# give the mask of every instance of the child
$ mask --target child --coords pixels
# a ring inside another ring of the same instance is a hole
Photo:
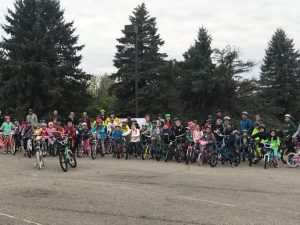
[[[87,123],[83,122],[81,128],[81,130],[80,130],[78,135],[79,139],[83,141],[87,149],[88,153],[88,157],[92,156],[91,155],[91,149],[89,135],[89,131]],[[83,153],[84,152],[80,152],[81,156]]]
[[[68,140],[70,148],[74,153],[75,151],[75,145],[76,131],[73,125],[73,123],[70,119],[67,123],[67,126],[64,132],[65,135],[68,135]]]
[[[5,116],[5,121],[2,125],[0,129],[2,132],[3,130],[3,135],[6,136],[11,136],[13,131],[14,131],[14,127],[13,123],[10,120],[10,116]],[[6,150],[3,151],[6,153]],[[10,138],[11,140],[11,137]]]
[[[119,153],[116,150],[116,148],[118,144],[121,145],[122,141],[122,133],[121,128],[118,124],[115,128],[115,129],[112,133],[113,143],[114,147],[113,148],[115,153]]]
[[[137,154],[140,154],[141,150],[140,137],[140,131],[137,127],[136,123],[132,123],[131,125],[131,129],[123,134],[123,136],[130,136],[130,142],[131,148],[135,148]]]
[[[275,129],[271,129],[270,131],[270,135],[267,140],[263,141],[266,143],[270,144],[272,146],[270,146],[273,151],[274,156],[275,166],[277,168],[279,168],[278,159],[278,151],[280,144],[280,140]]]
[[[96,120],[97,124],[96,126],[91,129],[93,130],[91,130],[94,135],[96,135],[96,138],[98,138],[101,144],[101,147],[102,151],[101,156],[104,157],[106,149],[105,151],[105,141],[107,137],[106,134],[106,127],[102,124],[104,123],[102,119],[100,118],[99,118]]]
[[[14,121],[14,130],[15,146],[16,150],[20,150],[21,148],[21,127],[19,123],[19,121]]]
[[[196,149],[200,149],[200,139],[203,135],[203,131],[202,133],[201,128],[199,124],[196,124],[195,127],[195,129],[193,133],[193,140],[195,144],[196,148]]]
[[[35,131],[34,130],[33,126],[32,126],[30,121],[28,121],[27,123],[26,121],[26,126],[22,129],[21,136],[23,140],[23,145],[25,152],[24,151],[24,156],[26,156],[27,152],[27,144],[28,140],[31,140],[33,136]],[[29,157],[31,157],[30,155]]]
[[[151,128],[147,130],[144,132],[143,133],[143,134],[148,135],[150,136],[151,140],[151,151],[152,149],[151,154],[153,159],[154,157],[154,156],[158,142],[158,141],[160,137],[160,130],[158,126],[157,125],[157,121],[153,120],[155,121],[152,121]]]
[[[215,139],[213,132],[212,134],[212,130],[211,126],[207,126],[205,129],[205,131],[201,137],[200,138],[200,151],[202,152],[206,149],[211,152],[214,151],[214,147]],[[202,164],[202,158],[198,164],[200,167]]]

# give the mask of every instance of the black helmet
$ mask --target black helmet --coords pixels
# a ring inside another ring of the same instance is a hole
[[[265,129],[265,125],[264,124],[260,124],[259,127],[260,130],[262,128]]]
[[[260,125],[260,123],[258,122],[254,122],[253,125],[255,127]]]

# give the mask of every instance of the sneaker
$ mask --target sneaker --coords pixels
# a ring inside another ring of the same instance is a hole
[[[275,165],[275,168],[279,168],[279,166],[277,162]]]

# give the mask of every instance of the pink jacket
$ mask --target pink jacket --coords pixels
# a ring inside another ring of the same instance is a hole
[[[194,143],[199,143],[200,138],[202,137],[203,133],[204,132],[195,130],[193,133],[193,139]]]

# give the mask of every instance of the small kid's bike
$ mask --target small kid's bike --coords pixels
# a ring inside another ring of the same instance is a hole
[[[274,150],[272,149],[270,144],[263,143],[265,155],[264,153],[264,168],[267,169],[267,167],[273,165],[275,168],[276,166],[276,156],[274,154]]]
[[[63,139],[58,141],[59,159],[60,164],[61,168],[64,172],[67,172],[68,170],[68,166],[74,168],[77,166],[77,162],[75,158],[75,157],[72,152],[68,147],[68,138],[67,136]]]
[[[36,150],[36,158],[35,167],[39,169],[39,170],[43,168],[41,167],[44,167],[44,163],[43,156],[44,155],[43,148],[41,148],[41,144],[40,140],[36,140],[37,144],[37,146],[35,150]]]
[[[287,157],[287,165],[290,167],[295,168],[299,166],[300,164],[300,152],[297,154],[292,152],[288,154]]]

